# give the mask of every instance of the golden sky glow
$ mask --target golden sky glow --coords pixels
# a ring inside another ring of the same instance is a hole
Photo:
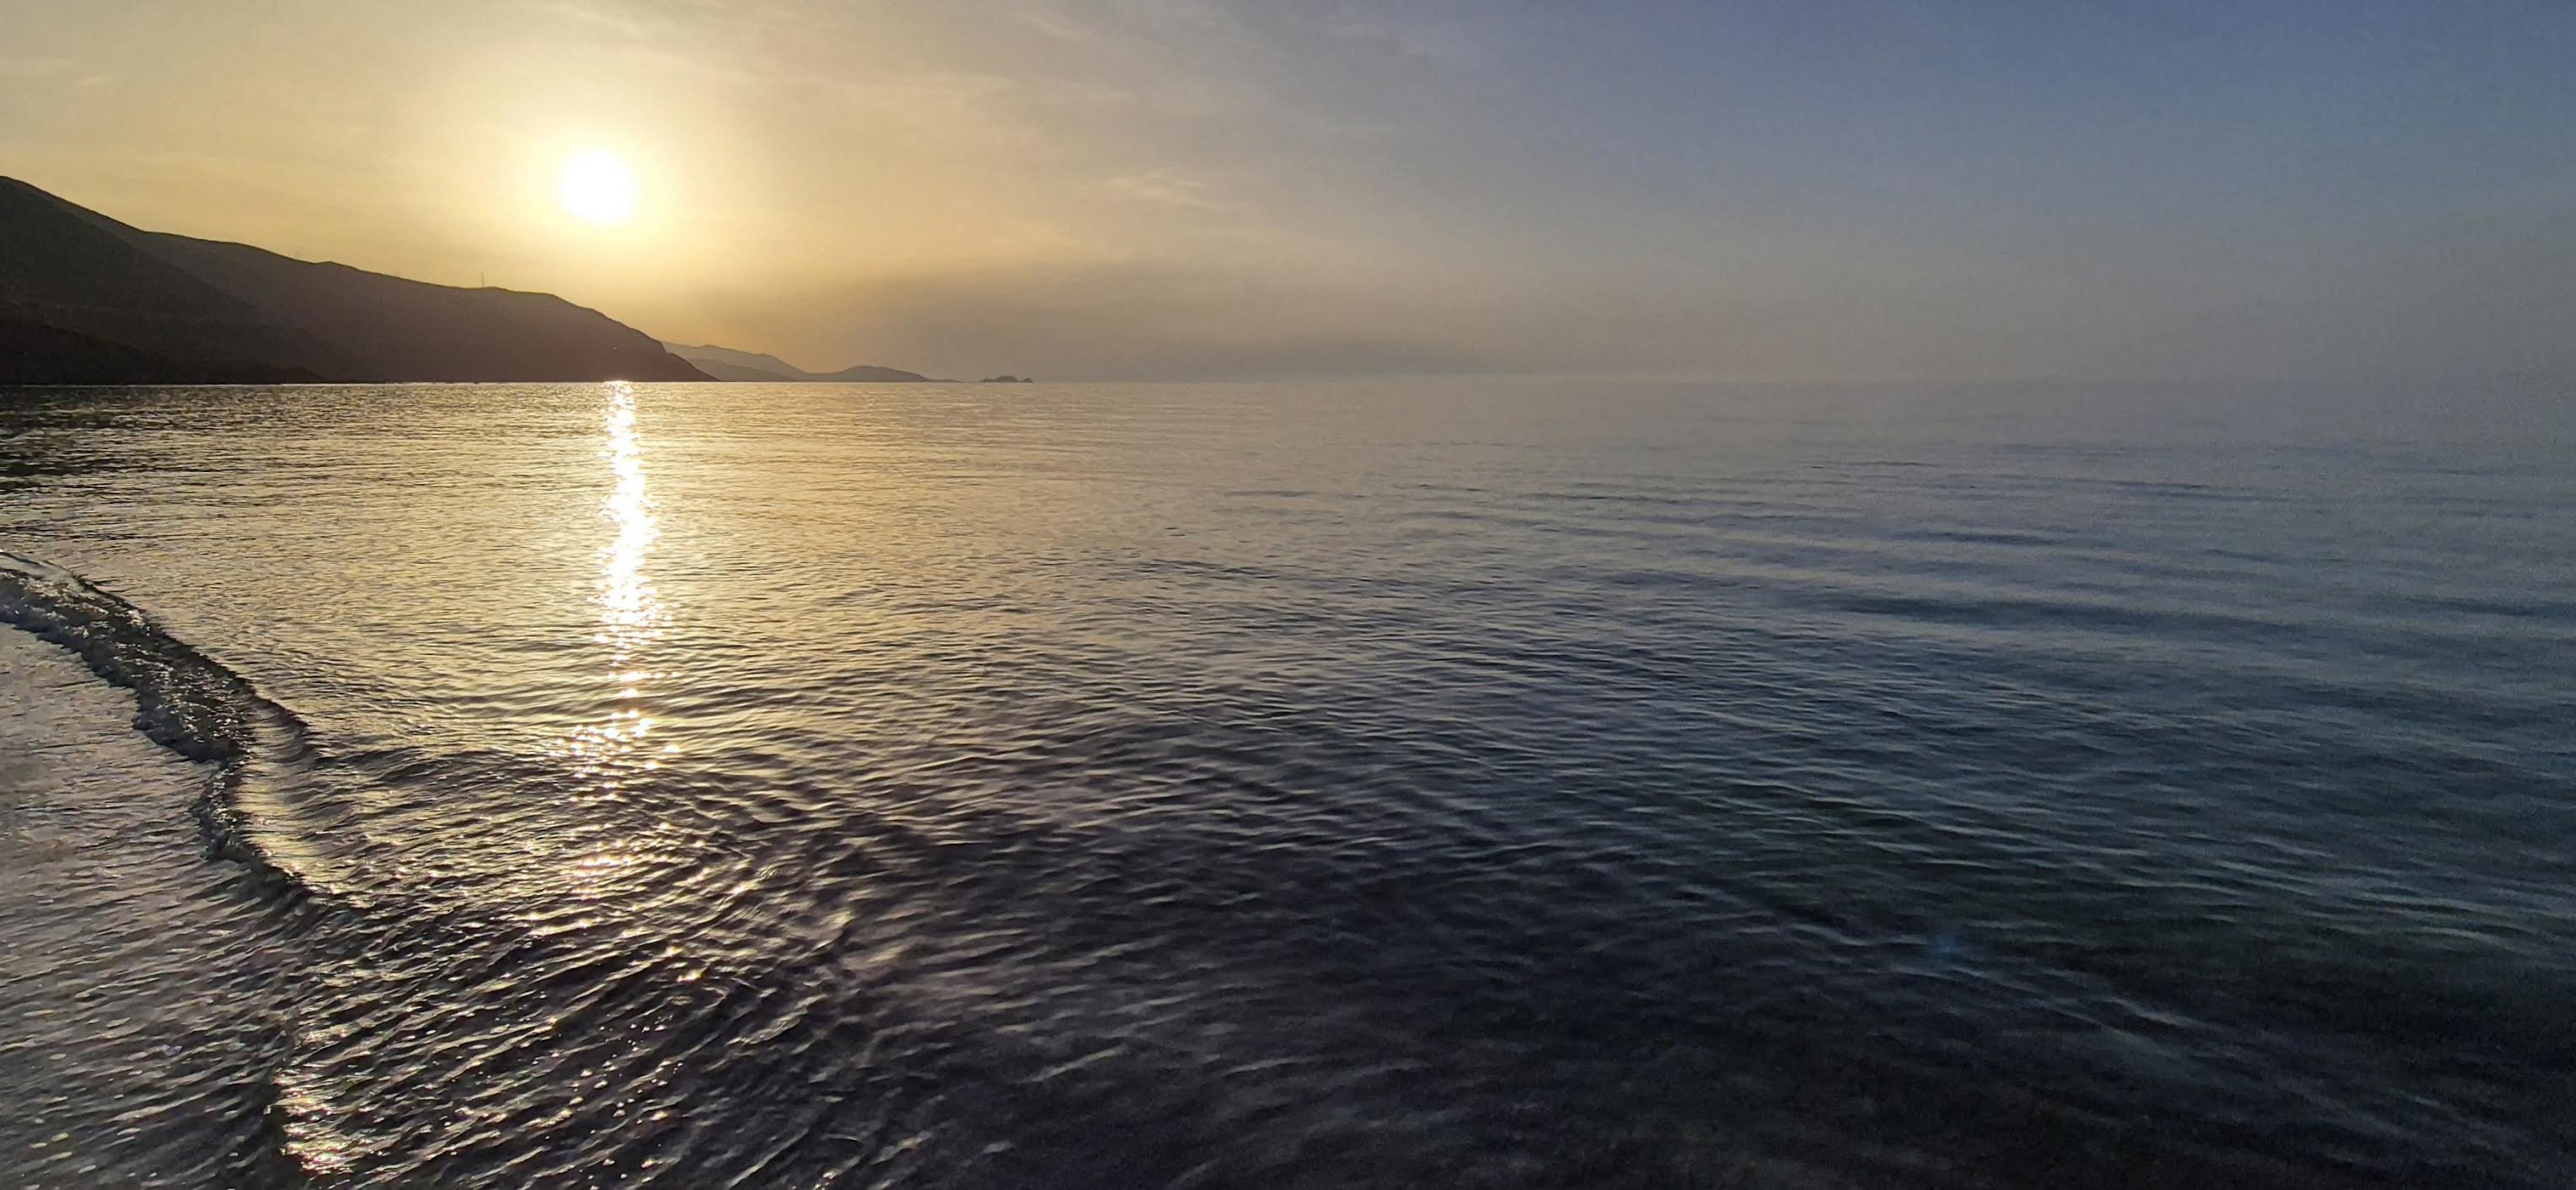
[[[874,362],[943,374],[1030,372],[1053,378],[1408,372],[1588,372],[1805,379],[2451,374],[2569,367],[2564,323],[2576,315],[2576,178],[2564,165],[2576,16],[2407,21],[2317,4],[2311,20],[2256,20],[2215,4],[2194,24],[2142,9],[1857,5],[1266,4],[1242,0],[742,0],[190,0],[0,0],[0,170],[134,223],[442,282],[554,291],[664,338],[776,352],[811,369]],[[624,164],[636,198],[624,216],[610,175],[565,202],[565,163],[595,151]]]

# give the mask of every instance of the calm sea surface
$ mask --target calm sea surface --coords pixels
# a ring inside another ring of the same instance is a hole
[[[559,386],[0,393],[1,620],[0,790],[0,1185],[209,1187],[2566,1186],[2576,1169],[2576,401],[2479,394],[1687,390],[1587,385]]]

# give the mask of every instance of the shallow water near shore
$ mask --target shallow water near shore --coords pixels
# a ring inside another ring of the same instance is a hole
[[[11,860],[0,1164],[38,1185],[589,1186],[2564,1186],[2576,1153],[2576,411],[2564,397],[1347,383],[1255,386],[434,386],[0,392],[0,597],[9,677],[0,834]]]

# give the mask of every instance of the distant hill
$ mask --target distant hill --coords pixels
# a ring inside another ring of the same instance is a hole
[[[720,380],[753,380],[775,382],[798,382],[812,380],[813,376],[774,356],[709,345],[692,346],[666,342],[661,345],[665,350],[688,361]],[[728,371],[741,375],[726,375]]]
[[[780,383],[949,383],[916,373],[874,365],[859,365],[829,373],[815,373],[793,366],[775,356],[710,345],[689,345],[666,343],[662,347],[719,380]]]
[[[308,263],[253,247],[138,230],[13,179],[0,178],[0,383],[175,383],[477,381],[704,380],[708,377],[640,332],[552,295],[432,285],[329,263]]]
[[[691,364],[715,380],[733,382],[778,383],[803,383],[809,378],[788,375],[764,369],[705,359],[692,359]]]
[[[936,380],[908,371],[873,365],[858,365],[814,378],[826,382],[876,382],[883,383],[918,382],[949,383],[943,380]]]

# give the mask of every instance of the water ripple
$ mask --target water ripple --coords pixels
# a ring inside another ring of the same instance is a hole
[[[2576,453],[2566,437],[2381,443],[2294,418],[1889,394],[1316,387],[732,390],[624,385],[101,393],[0,405],[0,536],[63,565],[11,608],[121,607],[152,632],[91,653],[212,666],[201,686],[293,746],[240,772],[241,854],[312,891],[206,890],[249,925],[155,932],[177,899],[96,895],[134,971],[230,970],[221,1046],[157,1102],[147,1126],[214,1180],[302,1176],[315,1186],[2553,1186],[2576,1161],[2564,1004],[2576,993],[2576,757],[2563,730],[2576,672]],[[0,1045],[65,1048],[83,1087],[133,1084],[158,1063],[33,1026]],[[166,831],[100,833],[98,878],[147,889]],[[135,1140],[62,1100],[66,1143],[111,1153]],[[11,984],[68,996],[69,940]],[[213,717],[214,760],[272,755]]]

